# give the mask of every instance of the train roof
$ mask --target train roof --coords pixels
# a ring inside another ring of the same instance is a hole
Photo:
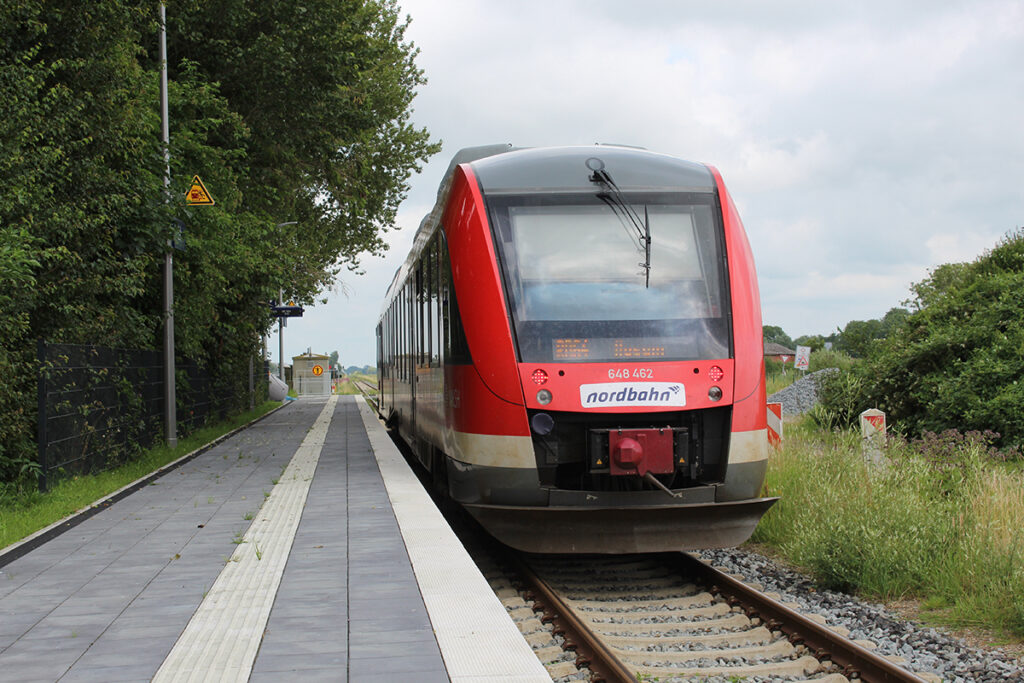
[[[602,168],[613,178],[616,185],[623,190],[635,189],[704,192],[714,192],[715,180],[709,169],[704,165],[633,147],[597,145],[593,146],[531,148],[508,151],[499,155],[491,155],[474,160],[470,165],[485,194],[532,192],[568,192],[593,191],[595,186],[591,178],[593,172]]]

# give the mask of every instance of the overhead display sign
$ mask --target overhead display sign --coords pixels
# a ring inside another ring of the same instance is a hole
[[[194,175],[187,193],[186,194],[186,204],[190,206],[214,205],[215,201],[202,182],[198,175]]]
[[[302,317],[304,312],[304,308],[295,304],[293,302],[283,305],[277,305],[276,302],[271,302],[270,306],[273,316],[279,318]]]

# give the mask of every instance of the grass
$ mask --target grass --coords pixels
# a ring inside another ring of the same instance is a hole
[[[790,385],[800,378],[799,372],[791,369],[784,374],[780,373],[766,376],[766,387],[767,395],[770,395]]]
[[[991,463],[983,446],[960,444],[940,460],[896,439],[887,448],[887,465],[870,466],[861,454],[859,434],[819,432],[807,420],[787,426],[786,442],[770,461],[766,486],[768,494],[782,497],[757,528],[753,541],[770,546],[787,560],[809,571],[824,586],[887,601],[910,598],[920,601],[926,620],[954,627],[980,627],[1012,639],[1024,639],[1024,474],[1019,467]]]
[[[145,451],[130,462],[120,467],[92,475],[76,476],[59,481],[45,494],[32,490],[14,493],[4,490],[0,499],[0,549],[5,547],[55,522],[167,464],[279,406],[278,402],[269,401],[252,410],[216,425],[206,427],[179,441],[177,447],[171,450],[164,444]],[[149,485],[160,485],[159,478]]]

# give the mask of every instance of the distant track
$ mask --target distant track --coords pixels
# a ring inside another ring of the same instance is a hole
[[[372,406],[376,411],[377,405],[377,399],[378,387],[373,383],[363,380],[349,378],[353,385],[358,389],[360,393]]]

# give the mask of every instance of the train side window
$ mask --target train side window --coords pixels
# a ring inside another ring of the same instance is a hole
[[[416,304],[416,275],[414,271],[411,282],[407,285],[407,297],[406,302],[409,325],[407,329],[407,356],[404,362],[407,377],[407,381],[412,382],[414,376],[417,358],[416,354],[418,350],[417,345],[417,317],[418,307]]]
[[[427,244],[423,258],[424,296],[424,307],[425,311],[424,320],[424,365],[428,367],[432,365],[433,343],[433,308],[434,304],[433,291],[434,267],[432,253],[432,241]]]
[[[424,309],[425,301],[423,275],[423,263],[421,259],[416,269],[416,276],[415,280],[416,288],[416,298],[415,302],[417,319],[416,332],[416,363],[418,367],[423,365],[425,345],[424,334]]]
[[[387,333],[387,343],[385,348],[386,358],[387,376],[390,377],[392,372],[391,365],[393,362],[393,314],[392,307],[389,307],[387,314],[387,323],[386,327]]]
[[[449,306],[451,282],[450,262],[447,253],[446,241],[444,237],[443,231],[439,231],[439,269],[440,291],[441,327],[441,345],[444,362],[448,362],[451,353],[450,340],[451,340]]]
[[[440,273],[439,252],[440,240],[437,234],[431,240],[429,252],[431,268],[430,286],[431,290],[431,343],[432,355],[429,362],[432,367],[440,367],[440,362],[442,345],[440,299]]]
[[[445,329],[446,337],[444,347],[446,364],[463,364],[472,362],[461,320],[453,279],[450,257],[447,248],[446,240],[441,242],[441,267],[443,278],[445,299],[444,303]]]
[[[404,285],[400,293],[400,312],[399,321],[400,325],[399,332],[400,336],[399,343],[399,355],[398,359],[399,369],[398,376],[404,382],[407,378],[407,353],[410,321],[409,321],[407,300],[408,294],[408,285]]]
[[[376,355],[378,368],[383,366],[384,323],[383,320],[377,325],[375,332],[376,332]]]

